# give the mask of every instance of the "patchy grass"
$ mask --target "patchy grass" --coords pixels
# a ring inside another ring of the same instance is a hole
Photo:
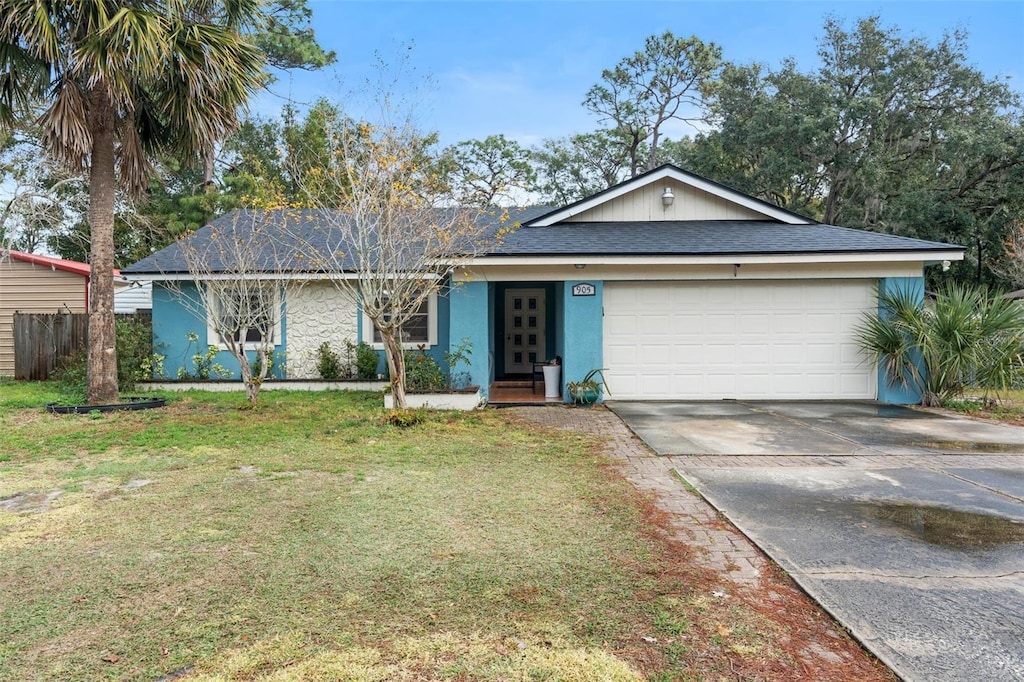
[[[943,408],[969,416],[983,418],[1018,425],[1024,425],[1024,390],[1001,392],[998,396],[994,395],[988,400],[978,397],[971,397],[943,402]]]
[[[243,395],[175,394],[166,409],[62,417],[42,412],[50,388],[39,384],[0,409],[0,557],[0,679],[154,679],[173,674],[180,680],[535,680],[810,679],[777,642],[788,630],[757,609],[713,594],[708,575],[687,563],[688,549],[666,540],[657,512],[609,467],[595,442],[585,437],[514,426],[499,413],[423,413],[423,422],[405,429],[388,425],[377,394],[264,392],[259,408],[247,411]]]
[[[0,410],[15,408],[43,406],[47,403],[57,401],[60,396],[59,386],[54,382],[38,382],[18,381],[8,378],[0,378]]]

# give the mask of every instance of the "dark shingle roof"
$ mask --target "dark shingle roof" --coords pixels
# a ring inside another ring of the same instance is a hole
[[[267,211],[238,210],[216,219],[193,234],[123,269],[122,274],[139,275],[179,274],[189,272],[189,261],[196,262],[197,254],[201,255],[204,273],[232,272],[230,239],[236,236],[244,240],[254,232],[258,232],[260,248],[246,251],[247,259],[259,254],[245,270],[269,273],[289,272],[302,273],[320,272],[321,268],[303,252],[310,251],[351,254],[353,250],[342,244],[334,225],[349,218],[340,211],[280,209]],[[508,218],[504,219],[499,210],[480,213],[477,224],[493,235],[501,227],[524,223],[550,210],[546,207],[507,210]],[[355,268],[351,259],[340,262],[346,270]],[[447,209],[435,209],[441,213]]]
[[[488,253],[492,256],[623,256],[690,255],[694,256],[851,253],[923,253],[962,249],[952,245],[822,224],[788,225],[773,221],[689,221],[564,223],[541,227],[521,226]],[[318,268],[300,254],[299,244],[321,249],[342,250],[330,226],[346,216],[338,212],[287,209],[271,211],[237,211],[222,217],[188,237],[122,270],[122,274],[132,275],[172,274],[189,272],[186,250],[208,254],[208,272],[230,271],[232,266],[224,261],[222,245],[226,237],[251,231],[253,225],[278,228],[261,230],[262,248],[259,269],[265,272],[318,272]],[[550,206],[508,210],[508,220],[501,221],[496,212],[480,215],[489,231],[515,224],[525,224],[552,211]]]
[[[822,224],[788,225],[773,221],[734,221],[601,222],[562,223],[545,227],[525,227],[512,234],[492,255],[516,256],[565,255],[624,255],[628,256],[677,255],[711,256],[717,255],[818,254],[832,253],[945,251],[961,248],[946,244]]]

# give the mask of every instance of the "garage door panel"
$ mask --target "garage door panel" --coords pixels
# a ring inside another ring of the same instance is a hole
[[[863,313],[877,308],[873,281],[824,280],[796,282],[609,282],[605,284],[605,365],[613,398],[766,398],[873,398],[877,380],[872,369],[864,364],[853,333]]]
[[[638,364],[637,359],[638,347],[635,345],[615,345],[607,347],[605,355],[605,363],[611,366],[635,368]]]

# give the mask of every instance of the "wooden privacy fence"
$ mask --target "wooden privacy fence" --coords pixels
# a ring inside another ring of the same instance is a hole
[[[86,346],[88,334],[88,315],[84,313],[65,314],[25,313],[15,312],[13,326],[15,358],[15,379],[47,380],[59,366],[60,361],[77,350]]]

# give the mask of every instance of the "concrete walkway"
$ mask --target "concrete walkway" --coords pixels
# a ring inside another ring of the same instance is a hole
[[[714,570],[740,584],[749,584],[757,581],[769,564],[765,555],[703,499],[686,487],[674,471],[677,467],[672,458],[659,457],[631,432],[618,416],[602,407],[585,409],[562,407],[518,407],[504,409],[525,421],[547,427],[580,432],[608,438],[609,454],[622,462],[622,468],[628,480],[641,491],[655,494],[657,507],[670,515],[678,539],[693,547],[697,551],[698,563]]]

